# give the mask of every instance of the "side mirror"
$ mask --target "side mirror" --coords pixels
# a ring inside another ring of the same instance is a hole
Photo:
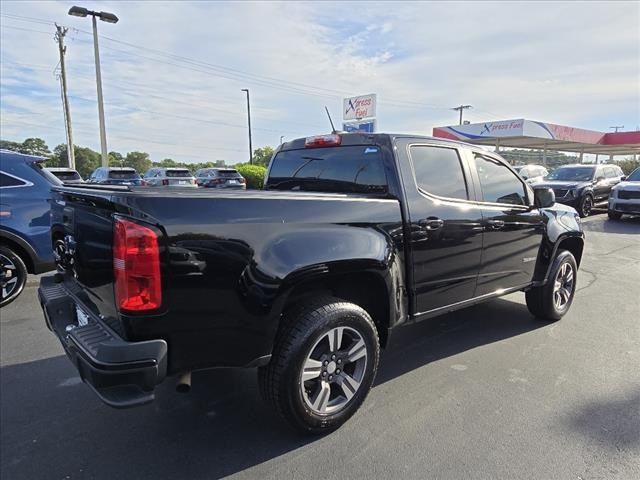
[[[549,188],[541,188],[537,189],[534,189],[534,205],[539,208],[547,208],[553,206],[555,203],[555,195],[553,190]]]
[[[598,183],[604,180],[606,178],[603,176],[598,176],[595,181],[595,183]]]
[[[620,179],[621,182],[626,180],[627,178],[626,176],[622,176]]]

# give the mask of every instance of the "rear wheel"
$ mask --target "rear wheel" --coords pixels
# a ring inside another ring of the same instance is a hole
[[[575,259],[569,251],[564,250],[558,253],[553,263],[547,283],[543,286],[532,288],[526,292],[526,303],[529,310],[533,315],[541,319],[549,321],[556,321],[566,314],[570,307],[575,293],[577,276],[577,267]]]
[[[579,206],[578,212],[581,218],[587,217],[590,215],[593,207],[593,197],[587,193],[582,199]]]
[[[608,218],[611,220],[620,220],[622,216],[622,213],[616,212],[609,210],[608,213]]]
[[[281,416],[298,430],[308,433],[321,434],[327,433],[341,426],[357,411],[369,392],[377,370],[379,354],[379,342],[376,328],[367,312],[357,305],[331,297],[326,297],[316,301],[295,307],[285,315],[283,327],[277,338],[271,362],[259,370],[259,381],[262,394]]]
[[[22,291],[26,283],[27,275],[27,269],[22,259],[12,250],[5,246],[0,246],[0,307],[6,306],[18,297]]]

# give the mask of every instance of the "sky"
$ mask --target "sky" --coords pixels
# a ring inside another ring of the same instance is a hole
[[[474,107],[464,112],[465,120],[476,122],[523,118],[602,131],[614,125],[624,125],[624,130],[636,130],[640,124],[640,2],[593,1],[485,2],[286,2],[96,2],[82,0],[81,7],[114,13],[121,19],[116,25],[98,21],[108,151],[147,151],[155,162],[167,157],[191,163],[224,159],[229,165],[248,160],[246,96],[240,89],[250,89],[254,148],[279,144],[281,136],[291,139],[330,131],[324,108],[326,104],[338,125],[342,118],[342,97],[376,92],[378,131],[431,134],[432,127],[457,124],[459,114],[450,108],[465,103]],[[100,149],[91,20],[66,15],[73,2],[0,1],[0,138],[19,142],[28,137],[43,137],[51,148],[65,141],[60,85],[56,77],[58,57],[54,22],[70,28],[66,36],[68,83],[74,144]]]

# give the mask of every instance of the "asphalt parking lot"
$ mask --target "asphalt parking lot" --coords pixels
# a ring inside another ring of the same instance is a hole
[[[33,285],[19,299],[0,312],[1,479],[104,479],[217,478],[230,475],[239,478],[425,478],[640,479],[640,218],[611,222],[602,213],[584,220],[587,242],[573,307],[563,320],[554,324],[539,323],[530,316],[520,293],[400,330],[383,356],[377,382],[363,408],[340,430],[321,439],[296,435],[260,402],[254,371],[217,370],[194,374],[191,394],[176,394],[170,381],[160,387],[154,405],[119,412],[103,405],[79,379],[55,338],[46,330]]]

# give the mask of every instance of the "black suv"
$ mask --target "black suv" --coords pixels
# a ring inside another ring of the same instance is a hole
[[[609,195],[613,187],[619,183],[624,175],[620,167],[608,164],[594,165],[577,164],[559,167],[548,175],[543,182],[536,184],[534,188],[553,188],[555,195],[556,201],[574,207],[582,217],[586,217],[590,214],[593,207],[599,207],[606,208]]]

